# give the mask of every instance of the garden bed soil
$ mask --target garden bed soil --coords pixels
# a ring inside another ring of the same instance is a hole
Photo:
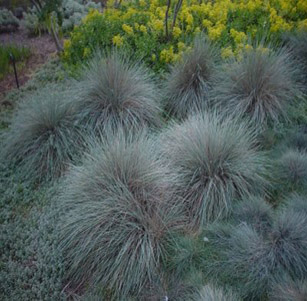
[[[35,70],[41,65],[48,61],[51,57],[56,55],[56,48],[51,36],[46,34],[35,37],[28,36],[25,29],[21,27],[20,29],[14,32],[8,33],[0,33],[0,44],[6,45],[10,44],[27,47],[31,50],[31,55],[21,70],[18,71],[18,78],[20,86],[24,85],[31,77]],[[10,90],[16,87],[14,72],[10,72],[4,79],[0,80],[0,103],[1,103],[6,93]]]

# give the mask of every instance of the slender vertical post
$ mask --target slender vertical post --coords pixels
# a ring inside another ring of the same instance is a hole
[[[18,89],[19,89],[19,83],[17,73],[16,67],[16,63],[14,55],[11,53],[10,54],[10,59],[12,62],[14,71],[16,84]]]

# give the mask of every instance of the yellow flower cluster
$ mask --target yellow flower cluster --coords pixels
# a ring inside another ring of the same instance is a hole
[[[279,37],[282,32],[297,29],[307,29],[307,0],[218,0],[212,1],[184,0],[176,18],[174,18],[175,7],[178,1],[172,1],[167,24],[165,19],[167,7],[167,1],[157,0],[140,0],[136,1],[122,0],[119,8],[115,8],[114,1],[108,1],[107,7],[103,13],[93,10],[84,18],[81,26],[85,26],[98,18],[103,18],[106,26],[100,31],[114,30],[105,43],[121,47],[124,42],[133,47],[142,47],[148,52],[144,54],[150,61],[168,63],[180,59],[182,52],[187,50],[194,36],[200,32],[205,32],[210,39],[218,43],[221,47],[222,58],[228,58],[234,56],[240,56],[243,51],[250,47],[247,42],[260,33],[269,31],[274,36]],[[85,42],[86,38],[81,37],[82,32],[75,29],[71,35],[71,43],[65,42],[64,48],[67,53],[73,48],[72,44],[79,39],[83,39],[82,54],[86,57],[90,53]],[[148,43],[156,46],[152,51],[148,51]],[[169,37],[166,37],[166,28],[168,28]],[[246,20],[253,20],[252,24]]]
[[[118,34],[119,35],[114,36],[112,40],[112,41],[114,45],[119,47],[123,45],[124,40],[123,37]]]

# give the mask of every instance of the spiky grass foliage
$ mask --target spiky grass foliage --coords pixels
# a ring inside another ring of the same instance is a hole
[[[140,296],[139,300],[153,301],[168,300],[176,300],[181,301],[190,300],[195,293],[202,285],[204,280],[202,274],[195,270],[194,269],[194,273],[188,276],[181,278],[174,274],[164,274],[159,280],[157,284],[152,287],[145,289],[143,294]]]
[[[306,277],[307,273],[307,239],[306,241],[307,233],[307,217],[306,212],[300,212],[292,210],[285,210],[280,213],[273,226],[271,234],[269,238],[270,248],[273,251],[276,262],[291,275],[301,278]]]
[[[219,84],[215,86],[213,93],[214,102],[227,114],[236,116],[241,115],[247,115],[258,125],[263,125],[269,120],[277,121],[281,115],[286,116],[287,111],[287,107],[291,102],[293,98],[299,94],[299,89],[296,80],[298,71],[293,65],[290,54],[283,49],[276,51],[270,50],[266,52],[255,49],[244,52],[241,59],[228,63],[221,69],[219,77]]]
[[[296,194],[293,194],[289,197],[286,200],[286,207],[298,212],[305,212],[307,215],[307,200],[306,196],[301,195],[294,193]]]
[[[223,259],[217,264],[218,269],[218,273],[222,275],[225,279],[231,279],[232,284],[239,289],[242,296],[250,298],[259,298],[265,295],[269,287],[272,276],[272,272],[275,266],[274,257],[262,235],[249,225],[245,224],[242,224],[236,227],[231,227],[232,231],[229,237],[225,237],[221,236],[214,241],[217,248],[222,248]]]
[[[166,109],[170,115],[174,116],[180,119],[186,118],[189,114],[199,110],[203,110],[208,107],[208,103],[209,91],[210,91],[214,81],[215,71],[216,51],[214,47],[205,36],[199,36],[195,38],[192,50],[186,53],[180,61],[171,67],[170,74],[167,75],[166,82],[164,88],[164,96]]]
[[[237,226],[229,225],[228,231],[216,231],[216,235],[211,237],[211,240],[216,249],[220,250],[221,256],[216,264],[216,269],[215,273],[224,279],[228,279],[231,284],[240,290],[242,296],[248,298],[261,298],[266,296],[269,291],[274,279],[286,272],[293,277],[301,279],[306,276],[307,270],[307,243],[306,239],[307,231],[307,214],[288,209],[280,212],[275,218],[272,228],[265,233],[259,233],[252,227],[244,223]]]
[[[222,289],[209,284],[207,284],[196,293],[192,300],[195,301],[239,301],[240,299],[239,297],[230,291],[225,291]]]
[[[282,280],[274,284],[270,293],[270,299],[268,300],[275,301],[303,301],[307,300],[307,281],[301,280],[295,280],[295,281],[288,277],[288,278]]]
[[[191,277],[200,267],[204,265],[204,261],[209,257],[207,253],[211,250],[206,248],[207,243],[207,239],[202,236],[188,235],[176,235],[178,236],[173,236],[170,242],[165,263],[165,267],[168,272],[174,275],[176,279],[185,279]]]
[[[296,130],[291,133],[290,132],[290,136],[288,139],[287,143],[289,147],[294,148],[302,152],[307,152],[307,131],[306,131],[302,129],[296,129]]]
[[[303,72],[303,75],[305,83],[307,82],[307,31],[305,30],[300,30],[296,35],[292,35],[288,37],[289,45],[295,57],[297,58],[301,68]]]
[[[277,161],[276,177],[283,183],[288,186],[295,187],[293,188],[305,186],[307,183],[307,154],[294,149],[289,149],[283,153],[281,157]]]
[[[167,168],[156,158],[154,142],[146,137],[144,133],[125,136],[121,130],[116,136],[109,135],[94,147],[85,158],[83,165],[72,168],[65,184],[62,199],[64,206],[67,210],[67,214],[64,218],[60,244],[68,264],[68,279],[77,284],[100,286],[112,291],[117,298],[126,298],[128,293],[137,294],[147,285],[154,281],[157,276],[159,264],[163,255],[169,231],[174,231],[181,226],[181,214],[178,206],[171,206],[169,201],[172,193],[173,179],[168,173]]]
[[[145,67],[139,63],[133,62],[123,55],[115,51],[110,54],[104,54],[98,53],[89,64],[85,67],[80,89],[79,94],[80,99],[79,104],[79,114],[81,121],[89,124],[91,128],[98,129],[105,127],[109,127],[115,129],[122,126],[128,129],[133,126],[152,126],[156,127],[161,125],[158,88],[153,77]]]
[[[193,116],[181,124],[173,124],[166,132],[161,135],[160,143],[162,148],[161,152],[169,163],[177,179],[177,194],[183,198],[178,198],[176,203],[183,202],[190,220],[195,225],[203,225],[227,214],[234,198],[245,196],[258,192],[263,192],[265,181],[263,175],[265,171],[265,161],[262,153],[256,150],[255,132],[247,124],[236,119],[226,118],[222,119],[217,113],[206,113]]]
[[[234,207],[233,212],[233,218],[236,223],[241,223],[243,222],[251,226],[258,232],[266,232],[272,226],[273,220],[273,212],[271,207],[264,199],[260,197],[255,197],[253,196],[241,202],[240,202]]]
[[[5,134],[4,139],[3,159],[15,165],[24,179],[36,181],[52,180],[59,176],[66,170],[67,166],[74,158],[83,145],[83,140],[81,131],[75,124],[75,109],[72,102],[67,101],[71,95],[71,91],[62,92],[49,88],[43,90],[21,104],[13,118],[9,131]]]

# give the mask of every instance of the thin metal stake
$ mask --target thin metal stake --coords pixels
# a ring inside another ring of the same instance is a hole
[[[19,89],[19,83],[17,73],[16,67],[16,63],[14,55],[11,53],[10,54],[10,58],[13,64],[14,71],[16,84],[18,89]]]

